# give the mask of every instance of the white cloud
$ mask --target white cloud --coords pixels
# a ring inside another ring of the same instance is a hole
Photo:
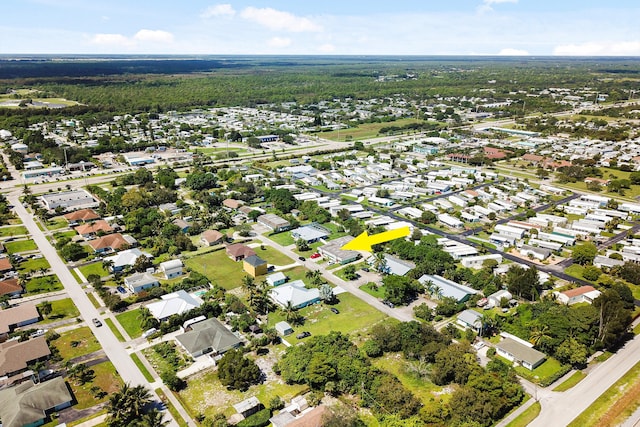
[[[96,34],[90,39],[91,43],[101,45],[106,45],[129,46],[133,43],[125,36],[121,34],[105,33]]]
[[[530,53],[526,50],[510,48],[503,48],[505,49],[501,49],[498,55],[505,56],[526,56]]]
[[[281,11],[270,8],[263,8],[247,7],[239,14],[245,19],[256,23],[272,30],[279,30],[293,32],[317,32],[322,31],[322,27],[306,17],[300,17],[285,11]]]
[[[518,0],[483,0],[481,5],[479,6],[478,7],[478,12],[483,13],[492,11],[493,9],[492,5],[499,4],[507,3],[511,3],[513,4],[518,3]]]
[[[268,46],[276,48],[283,48],[291,45],[292,41],[290,38],[274,37],[267,41]]]
[[[218,4],[209,7],[199,16],[204,18],[219,17],[217,16],[233,17],[236,13],[231,4]]]
[[[635,56],[640,55],[640,41],[627,41],[623,42],[610,42],[606,43],[600,42],[590,42],[579,44],[568,44],[556,46],[553,51],[553,55],[564,56]]]
[[[336,48],[333,44],[327,43],[320,45],[318,48],[319,51],[325,53],[330,53],[335,52]]]
[[[136,33],[133,38],[135,40],[145,42],[153,42],[168,43],[172,42],[174,37],[172,33],[166,31],[160,30],[154,30],[142,29]]]

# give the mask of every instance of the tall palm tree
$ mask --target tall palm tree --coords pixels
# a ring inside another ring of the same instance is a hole
[[[251,294],[255,293],[257,285],[256,286],[255,280],[252,276],[246,275],[242,278],[242,285],[243,289],[251,295]]]
[[[114,265],[114,263],[113,261],[108,259],[104,259],[102,263],[102,267],[103,267],[105,271],[109,272]]]
[[[492,332],[496,325],[495,319],[487,313],[483,313],[481,317],[480,318],[481,327],[480,332],[480,336],[485,336],[490,335],[491,331]]]
[[[543,345],[550,337],[548,334],[549,330],[549,326],[545,325],[539,326],[540,325],[535,325],[530,332],[530,336],[529,341],[536,346]]]
[[[109,418],[107,422],[108,425],[114,427],[127,426],[135,420],[140,419],[144,413],[144,409],[151,401],[150,393],[144,386],[140,385],[132,387],[128,384],[124,384],[119,392],[115,393],[110,397],[108,405]]]

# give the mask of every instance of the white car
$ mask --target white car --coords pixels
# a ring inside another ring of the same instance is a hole
[[[45,335],[47,331],[47,329],[38,329],[38,330],[30,335],[31,338],[33,338]]]

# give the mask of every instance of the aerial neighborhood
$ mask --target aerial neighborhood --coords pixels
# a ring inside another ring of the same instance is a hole
[[[42,117],[33,113],[22,127],[2,120],[0,206],[0,418],[4,427],[70,425],[129,426],[132,418],[122,402],[129,399],[163,404],[144,413],[144,425],[209,426],[304,426],[499,425],[527,411],[549,411],[545,402],[565,401],[588,386],[597,393],[576,416],[632,367],[624,356],[637,341],[640,292],[640,111],[628,85],[614,90],[607,79],[602,87],[522,85],[520,89],[483,79],[459,94],[418,97],[389,89],[374,97],[337,95],[311,101],[272,101],[174,108],[89,115],[80,104]],[[379,75],[369,84],[407,87],[418,78],[414,75]],[[610,383],[589,378],[608,368]],[[456,67],[436,72],[441,76],[460,72]],[[13,99],[37,88],[12,91]],[[379,237],[370,247],[356,243]]]

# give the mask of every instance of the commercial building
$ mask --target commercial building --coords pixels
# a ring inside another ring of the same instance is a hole
[[[84,190],[73,190],[64,192],[43,194],[40,199],[44,207],[49,210],[52,211],[59,207],[68,210],[73,210],[98,207],[99,203],[91,194]]]
[[[265,214],[257,217],[257,222],[269,228],[275,232],[279,232],[284,231],[289,229],[291,225],[288,221],[274,214]]]

